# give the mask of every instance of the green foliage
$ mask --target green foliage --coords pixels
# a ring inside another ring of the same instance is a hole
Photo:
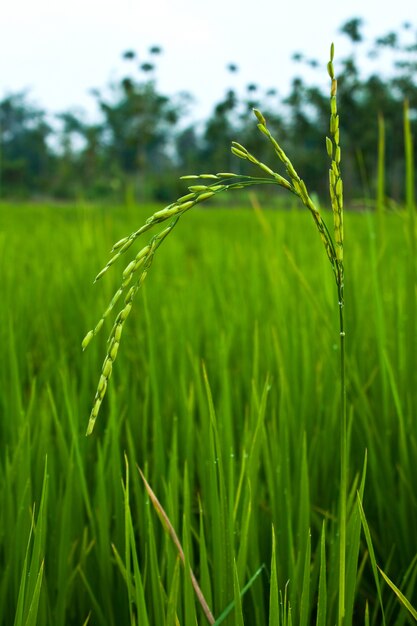
[[[114,211],[91,216],[86,206],[78,213],[55,213],[54,238],[39,218],[52,215],[47,208],[31,209],[23,231],[15,228],[25,211],[19,207],[0,215],[11,263],[4,278],[6,305],[0,312],[0,340],[9,347],[9,360],[0,367],[1,407],[13,419],[0,421],[5,448],[0,457],[0,496],[5,505],[0,511],[0,552],[7,565],[0,587],[0,616],[4,623],[39,624],[196,624],[205,618],[213,624],[353,625],[364,615],[365,624],[385,623],[402,626],[415,611],[416,552],[415,499],[410,481],[416,448],[411,419],[416,409],[413,341],[408,341],[409,321],[398,323],[398,311],[415,312],[416,240],[412,163],[412,136],[407,106],[404,126],[407,166],[407,212],[397,215],[384,213],[350,216],[349,274],[344,278],[342,196],[339,133],[332,49],[328,70],[332,80],[330,131],[326,144],[330,161],[330,191],[335,233],[331,236],[321,211],[257,109],[258,127],[285,168],[285,176],[273,170],[240,143],[232,143],[232,153],[262,169],[263,177],[225,173],[200,175],[187,194],[163,209],[157,209],[141,228],[113,245],[113,256],[96,278],[101,278],[142,233],[168,219],[170,225],[157,233],[124,269],[120,285],[96,327],[84,338],[83,349],[101,328],[121,295],[125,300],[112,328],[88,430],[91,434],[123,333],[128,335],[126,360],[115,377],[117,397],[110,391],[103,408],[108,413],[97,438],[88,441],[80,437],[81,417],[88,403],[88,392],[98,361],[94,350],[82,371],[73,348],[75,321],[88,315],[94,304],[88,291],[80,293],[80,276],[101,255],[108,236],[118,235],[125,226]],[[215,213],[196,212],[179,245],[165,243],[166,261],[152,291],[142,290],[144,315],[131,333],[124,324],[158,249],[184,212],[225,191],[254,185],[280,185],[297,196],[311,213],[334,272],[338,295],[337,306],[323,264],[327,258],[303,229],[302,215],[264,213],[253,196],[254,213]],[[350,293],[346,308],[347,328],[360,328],[345,357],[344,282]],[[22,260],[12,257],[25,249],[32,287],[21,282]],[[36,295],[47,284],[52,305],[39,310],[27,304],[46,300]],[[30,342],[18,317],[30,311]],[[30,246],[18,245],[33,219]],[[339,310],[340,340],[329,321]],[[339,356],[341,381],[331,364]],[[40,502],[37,520],[31,511],[32,501]],[[365,249],[369,263],[364,276],[362,259]],[[134,464],[142,466],[143,489]],[[393,285],[390,299],[380,287]],[[359,543],[362,524],[367,549]],[[150,501],[163,523],[155,520]]]
[[[145,288],[125,330],[124,345],[95,436],[85,439],[84,430],[101,356],[93,343],[84,355],[76,346],[94,311],[103,307],[117,286],[116,277],[108,273],[98,294],[89,281],[111,244],[157,207],[116,208],[1,205],[0,231],[9,244],[3,274],[0,336],[5,355],[0,365],[0,500],[0,553],[4,566],[0,584],[0,623],[13,625],[32,520],[38,521],[47,453],[48,475],[44,514],[46,532],[36,576],[44,559],[37,623],[43,626],[83,624],[90,614],[89,626],[145,623],[162,625],[176,613],[180,624],[188,626],[184,610],[191,611],[184,568],[149,502],[135,465],[140,465],[170,519],[216,619],[236,597],[236,561],[240,592],[264,563],[265,568],[242,597],[244,624],[299,624],[308,538],[303,529],[311,528],[311,561],[308,600],[309,622],[333,626],[337,619],[338,551],[336,516],[340,489],[337,468],[340,401],[334,364],[339,350],[330,321],[337,313],[333,280],[321,242],[302,211],[225,210],[218,205],[208,210],[196,210],[178,225],[177,236],[166,240],[152,270],[152,288]],[[346,316],[350,335],[347,400],[351,426],[347,544],[346,605],[353,603],[352,624],[362,624],[367,604],[370,624],[380,624],[382,619],[366,542],[358,539],[357,488],[361,493],[365,447],[369,457],[362,499],[374,547],[376,562],[414,607],[417,603],[415,580],[417,544],[415,491],[412,479],[417,448],[413,418],[417,411],[413,372],[405,365],[413,360],[406,316],[412,301],[408,272],[417,259],[410,255],[409,215],[405,212],[381,215],[346,214],[345,227],[350,234]],[[379,579],[387,624],[405,625],[408,612],[383,580]],[[213,402],[210,407],[201,362],[205,362]],[[192,592],[198,623],[206,623]],[[235,624],[233,611],[223,624]],[[130,467],[127,477],[124,450]],[[276,549],[272,551],[272,524]]]

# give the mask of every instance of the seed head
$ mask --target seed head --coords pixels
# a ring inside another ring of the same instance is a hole
[[[328,137],[326,137],[326,147],[327,153],[330,159],[332,158],[333,154],[333,144],[330,138]]]
[[[215,191],[208,191],[204,193],[202,193],[197,197],[197,201],[200,202],[205,200],[215,195]]]
[[[265,125],[260,123],[257,126],[258,128],[264,135],[269,136],[269,132]]]
[[[126,267],[123,272],[122,277],[123,275],[123,279],[125,279],[134,271],[135,265],[135,261],[131,261]]]
[[[177,205],[173,206],[175,207],[169,208],[165,208],[161,210],[154,213],[152,217],[153,220],[164,220],[178,213],[179,209]]]
[[[124,237],[114,244],[112,248],[112,252],[117,250],[123,246],[129,239],[129,237]]]
[[[181,204],[195,198],[195,193],[189,193],[177,199],[177,203],[180,204]]]
[[[111,359],[107,356],[103,364],[102,371],[102,375],[107,379],[109,379],[111,375],[112,369],[112,359]]]
[[[119,343],[121,338],[123,327],[121,323],[117,323],[114,330],[114,340],[118,343]]]
[[[94,335],[94,334],[92,330],[90,330],[86,335],[83,340],[82,343],[82,350],[84,351],[88,346],[92,339]]]
[[[196,192],[200,192],[208,190],[210,188],[206,185],[196,185],[188,187],[189,190],[195,193]]]
[[[120,313],[120,320],[122,324],[127,318],[130,313],[132,306],[132,304],[131,303],[127,303]]]
[[[231,148],[231,152],[236,156],[238,157],[246,160],[248,157],[247,153],[243,152],[235,147],[233,145]]]
[[[258,109],[254,108],[253,111],[256,117],[261,125],[266,126],[266,122],[265,118],[261,112]]]
[[[119,346],[119,342],[114,339],[113,338],[111,345],[111,346],[108,352],[108,357],[114,362],[117,356]]]
[[[101,329],[103,325],[105,319],[101,318],[95,327],[93,331],[93,334],[96,335]]]

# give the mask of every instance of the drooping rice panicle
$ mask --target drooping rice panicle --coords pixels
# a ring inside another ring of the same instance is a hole
[[[132,308],[133,299],[145,280],[157,249],[162,242],[174,228],[182,214],[197,204],[206,200],[229,187],[236,187],[239,183],[231,183],[227,185],[220,184],[207,186],[197,191],[193,191],[181,197],[177,201],[154,213],[141,228],[127,237],[122,239],[113,246],[113,251],[117,250],[103,269],[98,274],[95,281],[102,277],[107,271],[130,247],[139,236],[154,226],[171,218],[172,220],[168,227],[156,234],[145,247],[140,250],[135,257],[123,270],[121,283],[95,327],[88,332],[82,342],[82,350],[86,349],[94,337],[102,328],[105,320],[134,278],[133,284],[125,295],[124,307],[118,313],[107,341],[108,347],[105,357],[91,412],[87,429],[87,435],[92,433],[103,400],[107,390],[108,382],[112,372],[113,364],[117,356],[124,324]],[[219,180],[218,176],[202,175],[200,177]]]
[[[335,77],[333,65],[334,53],[334,47],[332,43],[330,56],[330,60],[327,66],[329,75],[331,79],[330,106],[331,107],[330,124],[330,133],[331,137],[326,137],[326,145],[328,154],[331,161],[331,166],[329,172],[329,186],[334,225],[334,236],[337,268],[339,282],[343,282],[343,184],[340,167],[341,157],[339,121],[339,117],[337,107],[337,81]]]
[[[265,118],[261,112],[254,108],[254,113],[258,122],[258,129],[267,137],[279,159],[284,165],[288,178],[283,176],[261,161],[238,142],[232,142],[231,150],[234,155],[253,164],[267,176],[258,176],[241,175],[230,172],[213,174],[207,173],[187,175],[181,178],[186,181],[202,181],[188,186],[188,192],[169,205],[151,215],[139,229],[114,244],[111,258],[94,280],[100,279],[117,260],[128,250],[138,237],[160,223],[173,218],[171,224],[157,235],[128,263],[123,272],[121,284],[94,329],[88,332],[82,343],[83,350],[103,326],[105,318],[109,315],[120,298],[133,280],[133,284],[125,296],[125,305],[117,315],[108,340],[109,347],[103,365],[102,372],[94,401],[87,432],[91,433],[107,388],[107,384],[118,349],[123,325],[131,310],[133,299],[146,277],[156,250],[165,238],[172,230],[181,216],[196,205],[222,192],[257,185],[271,184],[280,186],[299,197],[302,202],[311,212],[336,277],[337,285],[342,285],[343,265],[343,251],[342,184],[339,167],[340,155],[338,120],[336,102],[336,83],[333,73],[333,48],[329,68],[332,79],[331,112],[331,139],[326,139],[327,148],[332,157],[331,178],[331,192],[334,221],[335,241],[331,236],[318,208],[309,194],[305,184],[298,174],[291,161],[269,130]]]
[[[168,227],[153,237],[149,245],[144,248],[145,254],[141,251],[137,256],[134,262],[132,262],[124,269],[124,283],[131,280],[134,275],[137,274],[137,279],[125,296],[124,307],[120,310],[115,319],[112,329],[108,338],[108,349],[105,357],[90,416],[86,434],[88,435],[92,433],[99,411],[107,389],[108,381],[111,375],[113,364],[117,356],[124,324],[131,311],[133,300],[137,292],[145,281],[149,269],[153,261],[155,251],[176,225],[180,215],[177,215]],[[111,304],[106,311],[99,323],[104,321],[104,317],[112,306],[114,297]],[[94,331],[90,331],[86,338],[89,337],[88,343],[94,335]],[[115,295],[118,299],[121,293],[122,289],[120,288]]]

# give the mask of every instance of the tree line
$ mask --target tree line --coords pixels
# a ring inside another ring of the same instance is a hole
[[[139,62],[135,51],[129,50],[123,54],[126,64],[126,75],[109,89],[92,91],[101,115],[94,123],[86,122],[82,113],[70,111],[51,116],[33,104],[26,92],[8,94],[0,102],[0,198],[49,197],[65,199],[120,199],[128,193],[139,199],[169,201],[183,191],[177,179],[183,174],[234,170],[247,166],[233,158],[228,148],[231,140],[237,140],[263,160],[270,160],[269,147],[257,129],[251,112],[254,107],[262,110],[272,131],[293,156],[296,166],[310,188],[326,194],[328,162],[323,139],[328,127],[329,108],[327,91],[309,84],[301,77],[303,65],[324,72],[318,62],[297,52],[292,59],[300,66],[300,76],[294,76],[288,96],[280,98],[274,88],[264,89],[255,82],[248,84],[243,92],[229,88],[203,123],[188,122],[192,98],[185,92],[169,97],[161,93],[157,84],[157,60],[162,51],[159,46],[152,46],[147,62]],[[403,119],[404,102],[408,102],[412,130],[415,135],[417,120],[417,30],[410,23],[371,41],[365,38],[363,19],[353,18],[342,25],[340,30],[350,41],[349,53],[339,61],[339,103],[344,181],[347,199],[375,195],[378,144],[384,120],[387,197],[402,201],[404,162]],[[362,72],[363,58],[373,63],[374,71]],[[240,70],[235,63],[226,66],[232,75]],[[382,60],[385,68],[389,62],[390,70],[381,72]]]

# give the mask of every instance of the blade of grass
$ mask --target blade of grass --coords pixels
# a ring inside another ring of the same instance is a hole
[[[33,511],[31,529],[29,535],[23,569],[21,578],[14,625],[17,626],[34,626],[36,623],[44,570],[44,559],[46,527],[46,516],[48,489],[47,457],[45,460],[44,473],[39,510],[35,524],[35,511]],[[33,545],[29,565],[29,554],[33,536]]]
[[[29,534],[24,562],[23,569],[20,581],[19,593],[17,601],[15,618],[14,622],[14,626],[22,626],[24,623],[23,614],[24,616],[24,608],[26,587],[29,553],[32,537],[34,525],[33,516],[32,518],[32,522]]]
[[[125,532],[125,571],[128,600],[131,624],[134,624],[133,613],[133,598],[131,580],[132,576],[131,565],[131,541],[131,533],[130,531],[131,525],[129,499],[129,466],[127,457],[125,453],[125,484],[122,484],[124,495]]]
[[[365,514],[359,494],[357,494],[357,499],[362,526],[364,530],[365,537],[368,549],[373,573],[379,601],[382,615],[382,622],[384,626],[386,626],[386,622],[381,590],[378,573],[378,567],[377,565],[369,527],[367,522]]]
[[[391,580],[384,572],[379,566],[377,566],[382,576],[386,582],[398,598],[400,602],[409,612],[417,622],[417,610],[413,607],[409,601],[405,596]]]
[[[365,611],[365,626],[370,626],[369,606],[368,603],[368,602],[366,602]]]
[[[191,563],[192,559],[192,541],[190,521],[191,515],[191,499],[189,483],[188,466],[187,461],[184,468],[183,491],[183,500],[184,504],[182,532],[184,560],[184,570],[186,573],[184,579],[184,624],[197,625],[196,605],[195,598],[200,596],[204,599],[205,607],[208,608],[208,604],[192,571]],[[190,571],[190,577],[186,574]],[[206,619],[209,616],[205,613]]]
[[[235,621],[234,619],[235,626],[244,626],[244,621],[242,607],[242,595],[240,590],[239,579],[237,570],[236,563],[234,563],[234,611]]]
[[[178,555],[175,566],[173,576],[171,582],[171,586],[168,597],[167,604],[167,611],[165,625],[168,626],[178,626],[179,623],[177,615],[177,610],[178,596],[179,586],[180,564],[180,559]]]
[[[310,607],[310,592],[311,560],[311,535],[309,531],[305,553],[304,570],[301,597],[299,626],[305,626],[309,623]]]
[[[91,615],[91,613],[89,613],[87,617],[83,623],[83,626],[87,626],[89,622]]]
[[[353,509],[348,522],[347,537],[347,545],[348,551],[346,567],[346,624],[353,624],[354,603],[356,590],[358,582],[358,560],[360,544],[361,524],[361,519],[356,499],[353,501]],[[367,466],[367,453],[366,451],[364,461],[361,483],[359,487],[359,497],[362,501],[364,491]]]
[[[232,554],[233,536],[233,527],[232,516],[234,511],[230,510],[227,496],[225,470],[220,437],[211,389],[205,364],[203,363],[202,368],[205,398],[209,420],[209,458],[207,485],[211,518],[218,521],[211,526],[212,536],[212,555],[216,570],[217,583],[215,589],[214,599],[216,607],[224,607],[228,601],[233,588],[233,558]]]
[[[32,595],[28,609],[27,613],[27,617],[25,621],[25,626],[36,626],[38,622],[38,612],[39,602],[42,584],[44,571],[44,561],[42,561],[36,580]]]
[[[274,527],[272,525],[272,545],[271,568],[270,581],[269,604],[269,619],[268,626],[280,626],[280,619],[279,598],[278,583],[276,561],[276,539]]]
[[[318,593],[316,626],[326,626],[327,602],[327,593],[326,570],[326,542],[325,521],[323,521],[320,545],[320,569]]]
[[[172,525],[166,513],[148,482],[147,481],[141,469],[138,466],[138,470],[151,501],[164,528],[168,533],[177,550],[183,565],[185,565],[185,557],[184,552],[175,530]],[[191,577],[192,583],[198,600],[209,623],[210,624],[214,624],[215,620],[201,590],[193,571],[189,568],[189,573]]]
[[[250,589],[256,580],[265,569],[265,565],[261,565],[261,566],[254,574],[250,579],[247,584],[243,587],[239,593],[240,598]],[[232,601],[222,612],[220,616],[218,617],[214,623],[214,626],[220,626],[225,620],[230,613],[234,610],[235,606],[235,601]]]
[[[81,566],[77,566],[77,571],[81,579],[89,597],[91,603],[97,619],[101,626],[106,626],[107,620],[102,610],[100,602],[96,596],[94,590]]]
[[[202,505],[200,498],[199,499],[199,514],[200,518],[199,539],[199,560],[200,582],[200,586],[207,602],[208,606],[212,606],[212,594],[209,564],[209,560],[207,552],[204,524],[204,517]]]

